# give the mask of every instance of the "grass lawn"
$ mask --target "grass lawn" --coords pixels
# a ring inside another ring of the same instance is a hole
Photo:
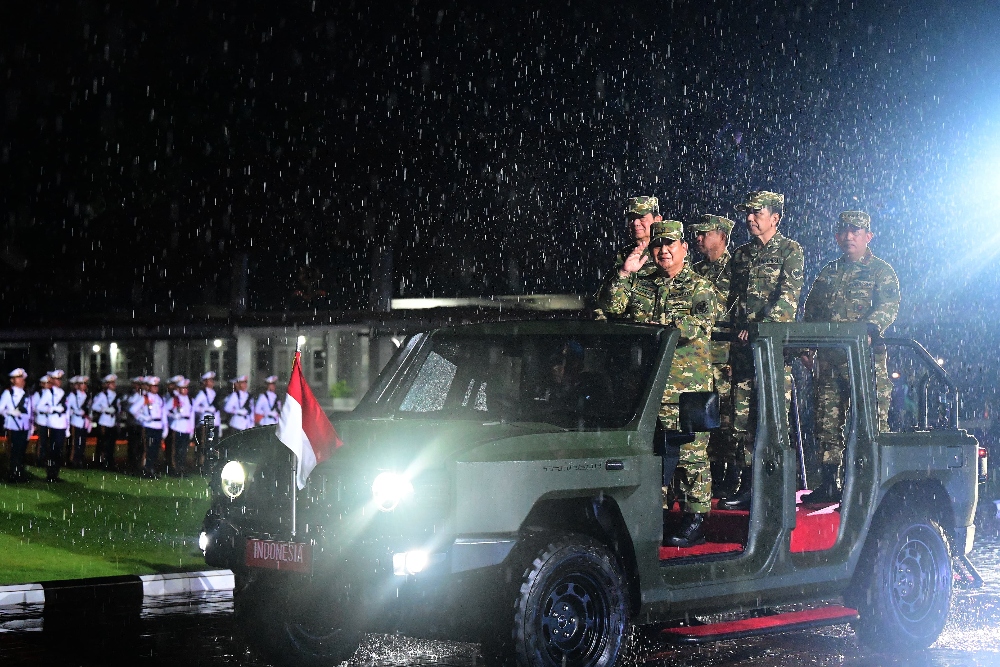
[[[209,506],[206,480],[199,476],[147,480],[95,470],[62,470],[63,484],[44,483],[45,471],[41,468],[29,468],[38,480],[25,484],[13,485],[0,482],[0,585],[109,575],[163,573],[203,569],[206,565],[196,543],[202,520]]]

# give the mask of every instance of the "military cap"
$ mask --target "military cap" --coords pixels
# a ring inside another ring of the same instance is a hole
[[[51,379],[48,374],[41,376],[39,379],[39,383],[48,383],[52,380]]]
[[[136,376],[131,379],[132,384],[142,384],[144,381],[144,377],[142,376]]]
[[[47,374],[50,379],[62,379],[66,373],[61,369],[57,369],[48,372]]]
[[[180,381],[179,380],[183,378],[183,376],[179,374],[178,374],[168,378],[167,382],[172,384],[176,384]]]
[[[27,374],[24,368],[16,368],[10,372],[9,375],[10,378],[27,377]]]
[[[676,241],[683,240],[684,236],[684,232],[683,223],[675,220],[665,220],[652,223],[650,230],[650,240],[649,245],[654,246],[658,245],[662,242],[667,240]]]
[[[759,191],[752,191],[747,194],[747,198],[745,202],[737,206],[737,210],[752,211],[766,208],[783,207],[785,196],[782,194],[764,190]]]
[[[85,384],[89,383],[89,376],[83,375],[79,375],[74,377],[71,381],[71,383],[76,384]]]
[[[152,386],[158,386],[162,380],[157,376],[148,376],[144,378],[145,384]]]
[[[699,221],[691,225],[690,228],[693,233],[720,230],[729,235],[735,225],[734,221],[725,217],[716,215],[705,214],[700,216]]]
[[[247,375],[241,375],[232,379],[231,381],[233,384],[241,382],[248,382],[249,380],[249,376]]]
[[[187,388],[190,384],[190,380],[180,375],[179,378],[176,382],[176,386],[179,388]]]
[[[277,382],[278,380],[278,376],[274,375],[270,375],[265,378],[265,384],[272,384]]]
[[[113,382],[117,382],[118,378],[116,374],[112,373],[105,376],[102,380],[103,384],[108,384]]]
[[[655,213],[659,211],[658,198],[654,196],[640,196],[627,199],[626,214],[634,214],[642,216],[651,213]]]
[[[839,220],[837,227],[839,229],[848,226],[855,227],[871,231],[871,219],[868,213],[858,210],[844,211],[840,213]]]
[[[213,371],[208,371],[203,374],[202,374],[201,378],[203,381],[206,380],[215,379],[217,374]]]

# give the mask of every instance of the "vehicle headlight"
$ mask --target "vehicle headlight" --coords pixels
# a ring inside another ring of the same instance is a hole
[[[243,491],[245,487],[246,476],[246,472],[242,464],[237,461],[229,461],[223,468],[221,472],[220,478],[222,490],[229,498],[234,499],[238,497]]]
[[[373,499],[379,510],[386,512],[392,511],[398,506],[399,502],[413,493],[413,487],[411,483],[404,475],[393,472],[383,472],[376,477],[372,485]]]

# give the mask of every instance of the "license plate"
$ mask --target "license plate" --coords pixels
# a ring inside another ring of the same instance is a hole
[[[248,539],[246,545],[246,553],[245,562],[247,566],[252,567],[308,573],[311,569],[311,545],[307,544],[294,542]]]

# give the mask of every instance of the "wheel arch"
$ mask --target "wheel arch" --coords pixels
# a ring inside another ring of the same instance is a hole
[[[869,540],[875,528],[882,525],[893,513],[906,509],[913,512],[919,512],[935,521],[941,526],[952,545],[956,544],[958,520],[954,513],[952,499],[943,482],[935,478],[916,479],[904,479],[897,482],[882,495],[868,532]]]
[[[602,544],[618,557],[627,577],[630,606],[634,613],[638,608],[641,598],[640,575],[633,542],[626,523],[616,500],[608,494],[601,494],[567,498],[555,498],[541,499],[534,505],[522,524],[518,533],[525,536],[552,533],[573,532],[589,536]]]

